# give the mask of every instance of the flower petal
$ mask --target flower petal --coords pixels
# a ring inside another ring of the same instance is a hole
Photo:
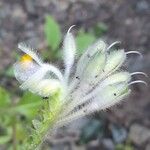
[[[110,53],[108,56],[106,64],[104,71],[104,72],[108,73],[111,72],[111,73],[119,68],[125,60],[126,59],[126,55],[124,51],[125,50],[120,50],[111,52]]]
[[[92,104],[93,102],[93,106],[94,108],[97,104],[97,109],[102,110],[100,109],[105,109],[112,106],[117,103],[121,101],[124,97],[122,96],[126,96],[130,93],[130,89],[128,89],[128,84],[123,82],[123,83],[118,84],[114,85],[107,86],[106,88],[105,88],[93,99]]]
[[[128,87],[126,83],[121,83],[121,84],[110,86],[108,86],[96,97],[84,106],[80,108],[75,110],[74,112],[70,111],[71,112],[69,116],[69,114],[59,119],[56,125],[56,126],[60,127],[66,124],[67,124],[72,121],[79,118],[90,114],[94,112],[108,108],[118,103],[124,98],[129,95],[130,91],[130,89],[128,89]]]
[[[37,71],[33,74],[29,77],[31,78],[28,78],[21,86],[20,84],[20,88],[24,90],[31,89],[36,87],[38,82],[42,80],[48,71],[46,68],[39,67],[41,68],[37,69],[39,70]]]
[[[52,94],[61,87],[65,87],[62,74],[61,73],[57,68],[49,64],[42,64],[35,73],[30,76],[20,87],[20,88],[24,90],[28,90],[32,92],[32,93],[36,93],[42,96],[46,97]]]
[[[25,61],[27,62],[17,62],[13,65],[14,71],[15,76],[17,80],[21,83],[25,81],[30,78],[30,76],[36,72],[39,68],[40,66],[33,62]]]
[[[65,66],[65,75],[64,75],[66,80],[68,83],[67,79],[68,80],[70,73],[71,68],[74,62],[74,60],[76,49],[75,41],[72,33],[70,33],[70,30],[72,27],[68,30],[68,32],[65,37],[63,45],[64,62]]]
[[[38,55],[36,50],[28,46],[24,43],[19,43],[18,46],[19,49],[22,50],[22,51],[30,56],[40,65],[42,64],[42,60],[41,59]]]
[[[44,80],[40,80],[36,85],[32,85],[35,87],[30,88],[30,91],[33,93],[37,93],[42,96],[45,97],[47,97],[56,93],[57,92],[61,89],[61,85],[59,80],[53,79],[42,79]]]
[[[92,82],[103,70],[105,66],[106,60],[106,54],[104,53],[98,52],[98,53],[94,55],[90,62],[88,63],[86,68],[85,69],[82,77],[81,78],[82,81],[85,82]]]
[[[76,75],[74,76],[78,76],[80,77],[84,71],[88,64],[90,62],[94,55],[98,53],[99,52],[100,52],[104,53],[106,48],[106,44],[102,41],[100,40],[98,41],[88,48],[85,52],[81,57],[77,64]]]
[[[80,81],[79,80],[80,78],[83,74],[87,66],[95,54],[96,55],[98,53],[105,53],[106,47],[106,46],[105,42],[104,42],[100,40],[98,40],[98,41],[88,48],[78,61],[76,70],[75,75],[70,85],[69,91],[73,91],[73,89],[77,86]]]

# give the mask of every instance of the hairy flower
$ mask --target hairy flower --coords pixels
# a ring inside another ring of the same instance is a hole
[[[135,81],[131,81],[132,76],[136,74],[141,74],[146,75],[142,72],[129,73],[128,71],[124,71],[120,68],[126,60],[128,54],[133,53],[141,54],[135,51],[126,52],[122,49],[114,50],[112,47],[120,42],[115,42],[109,46],[103,41],[99,40],[88,48],[80,58],[75,67],[74,68],[75,62],[74,63],[75,58],[76,48],[74,37],[70,31],[73,25],[68,31],[65,37],[63,45],[63,51],[65,71],[63,73],[56,67],[50,64],[43,62],[35,50],[21,43],[17,46],[25,53],[19,61],[14,64],[14,70],[17,80],[21,83],[20,88],[24,90],[28,90],[39,95],[43,97],[53,97],[57,93],[59,93],[59,101],[61,109],[61,113],[57,114],[54,125],[53,126],[57,128],[62,126],[77,118],[90,114],[97,111],[105,109],[114,105],[120,102],[124,98],[129,95],[130,91],[131,91],[129,87],[131,84],[138,83],[142,83],[147,84],[143,81],[139,80]],[[70,75],[73,73],[74,71],[74,75]],[[50,107],[53,108],[52,104]]]

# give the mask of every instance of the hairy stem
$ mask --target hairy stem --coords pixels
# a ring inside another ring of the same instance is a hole
[[[57,93],[49,99],[45,101],[42,101],[46,104],[44,104],[44,108],[41,111],[40,116],[38,116],[38,119],[33,120],[33,128],[30,132],[30,134],[27,138],[24,145],[24,149],[22,150],[38,150],[40,145],[44,139],[45,135],[49,132],[49,130],[53,128],[53,126],[55,123],[60,113],[61,109],[60,93]]]

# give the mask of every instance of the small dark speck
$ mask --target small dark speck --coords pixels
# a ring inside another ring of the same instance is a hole
[[[116,93],[114,93],[114,96],[116,96]]]
[[[97,75],[94,77],[97,78],[99,76]]]
[[[79,79],[79,76],[76,76],[76,79]]]

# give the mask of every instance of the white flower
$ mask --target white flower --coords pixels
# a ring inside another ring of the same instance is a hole
[[[131,82],[131,77],[136,74],[140,74],[147,75],[142,72],[129,73],[128,71],[122,71],[121,68],[127,57],[127,54],[134,53],[141,54],[135,51],[131,51],[126,53],[123,49],[119,50],[112,50],[112,47],[119,42],[116,42],[109,46],[107,46],[105,42],[101,40],[99,40],[88,48],[81,57],[77,63],[75,72],[73,76],[71,76],[73,67],[75,58],[76,48],[74,37],[70,31],[73,25],[68,31],[65,37],[63,46],[64,60],[65,71],[63,73],[56,67],[48,63],[44,63],[38,55],[36,51],[29,47],[21,43],[17,46],[26,54],[21,57],[20,61],[16,62],[14,65],[14,69],[15,75],[18,80],[21,84],[20,87],[24,90],[28,90],[39,95],[46,97],[53,96],[56,92],[60,91],[62,96],[60,101],[63,104],[64,108],[57,121],[56,126],[61,126],[77,118],[112,106],[121,101],[125,97],[129,95],[130,91],[129,85],[140,82],[146,84],[145,82],[140,80]]]

